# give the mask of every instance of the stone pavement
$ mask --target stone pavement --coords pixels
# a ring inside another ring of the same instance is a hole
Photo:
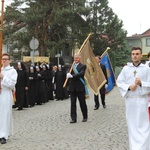
[[[87,122],[82,122],[82,117],[81,112],[79,107],[79,103],[77,103],[78,110],[77,112],[78,114],[77,123],[73,124],[70,124],[70,101],[69,99],[61,101],[50,101],[40,106],[36,106],[32,108],[27,108],[21,111],[13,110],[13,133],[10,137],[6,144],[2,145],[0,143],[0,150],[128,150],[128,138],[126,122],[125,117],[125,112],[124,101],[119,92],[116,86],[106,97],[106,102],[107,108],[103,110],[102,106],[97,110],[93,110],[94,106],[93,94],[90,91],[90,99],[87,100],[89,118]]]

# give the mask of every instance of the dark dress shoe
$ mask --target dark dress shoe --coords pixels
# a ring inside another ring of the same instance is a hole
[[[42,103],[37,103],[37,105],[42,105]]]
[[[100,109],[99,108],[99,107],[95,107],[94,110]]]
[[[24,110],[22,109],[24,108],[20,107],[16,110]]]
[[[1,138],[1,142],[0,140],[1,144],[5,144],[6,143],[6,139],[5,138]]]
[[[12,108],[16,108],[18,106],[13,105]]]
[[[106,105],[103,105],[103,108],[106,108]]]
[[[83,119],[82,122],[87,122],[87,119]]]
[[[74,120],[71,120],[70,123],[76,123],[78,121]]]

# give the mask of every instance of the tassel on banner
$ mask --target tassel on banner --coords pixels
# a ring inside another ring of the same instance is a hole
[[[149,122],[150,120],[150,107],[148,107],[148,111],[149,115],[148,113],[149,117]]]
[[[148,110],[149,120],[150,122],[150,92],[148,95]]]
[[[13,92],[13,100],[15,104],[16,101],[16,92]]]

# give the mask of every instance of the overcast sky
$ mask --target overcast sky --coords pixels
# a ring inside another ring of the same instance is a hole
[[[150,28],[150,0],[108,0],[109,2],[109,7],[111,7],[113,9],[114,13],[118,15],[119,19],[121,19],[122,20],[124,25],[124,29],[128,31],[128,36],[135,34],[135,33],[140,34],[144,32]]]
[[[128,31],[128,36],[135,34],[140,34],[144,32],[150,28],[150,0],[108,0],[109,4],[109,6],[113,9],[114,13],[118,15],[119,19],[121,19],[123,22],[124,26],[123,28]],[[13,1],[11,0],[5,0],[4,4],[7,5],[11,3]]]

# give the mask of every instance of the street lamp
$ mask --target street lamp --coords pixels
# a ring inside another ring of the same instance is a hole
[[[143,49],[143,45],[141,35],[142,34],[138,35],[141,47],[141,49]]]
[[[2,4],[1,10],[0,23],[0,59],[2,58],[2,47],[3,43],[2,45],[3,41],[3,27],[4,13],[4,0],[1,0],[1,4]],[[1,69],[2,65],[0,60],[0,69]]]

